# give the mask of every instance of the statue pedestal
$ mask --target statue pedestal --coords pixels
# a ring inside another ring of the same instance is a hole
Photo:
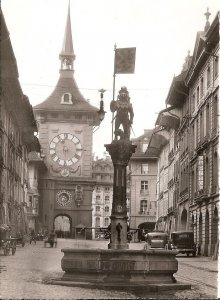
[[[108,244],[109,249],[128,249],[127,234],[127,226],[128,228],[127,219],[126,192],[126,168],[130,159],[130,158],[135,151],[136,145],[132,145],[131,141],[127,140],[115,140],[110,144],[105,145],[105,146],[111,157],[113,163],[114,169],[113,192],[113,198],[111,218],[111,236],[109,246]]]

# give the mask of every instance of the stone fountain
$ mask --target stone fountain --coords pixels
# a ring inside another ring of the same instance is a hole
[[[180,288],[189,288],[189,285],[177,284],[173,275],[178,269],[178,262],[176,258],[177,252],[170,250],[135,250],[129,249],[129,244],[127,240],[127,222],[126,191],[126,168],[132,155],[135,151],[136,146],[130,141],[130,130],[134,115],[128,92],[126,87],[122,87],[119,93],[118,101],[111,101],[110,108],[113,114],[116,110],[114,138],[111,144],[104,145],[111,157],[114,166],[113,197],[111,220],[111,233],[110,242],[107,249],[66,248],[61,250],[64,255],[61,262],[62,269],[65,273],[61,279],[54,282],[56,284],[96,287],[114,287],[131,288],[142,287],[157,290],[159,286],[161,289]]]

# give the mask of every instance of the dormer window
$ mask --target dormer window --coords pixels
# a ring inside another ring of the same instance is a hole
[[[61,104],[73,104],[72,99],[72,95],[69,93],[64,93],[62,96],[61,100]]]

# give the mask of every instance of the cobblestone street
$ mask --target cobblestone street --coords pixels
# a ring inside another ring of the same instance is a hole
[[[19,244],[15,255],[5,256],[1,251],[0,258],[0,271],[1,293],[1,299],[80,299],[123,299],[154,298],[159,299],[166,298],[183,298],[192,299],[211,298],[213,299],[217,298],[217,261],[213,261],[206,257],[185,257],[187,256],[178,257],[179,265],[179,269],[175,276],[178,282],[191,282],[192,286],[191,290],[170,291],[151,294],[143,291],[131,292],[112,290],[91,289],[75,287],[68,287],[43,284],[44,279],[53,277],[60,277],[63,273],[61,269],[61,259],[63,254],[60,250],[65,247],[74,247],[107,248],[108,241],[84,241],[59,239],[57,248],[44,248],[43,243],[39,241],[36,245],[27,243],[23,249]],[[142,243],[130,243],[130,249],[142,249],[144,244]]]

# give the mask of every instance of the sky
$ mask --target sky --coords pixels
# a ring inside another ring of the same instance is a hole
[[[106,116],[99,128],[94,129],[93,146],[94,155],[101,158],[106,150],[104,145],[112,142],[112,114],[109,108],[113,93],[114,44],[117,48],[136,47],[135,74],[117,74],[115,81],[115,98],[122,85],[126,86],[129,92],[134,111],[133,131],[130,138],[135,138],[143,134],[145,129],[154,128],[158,112],[165,108],[165,102],[173,77],[180,73],[188,52],[193,53],[197,32],[204,29],[206,19],[204,15],[208,7],[211,14],[209,19],[211,23],[220,7],[218,0],[94,0],[70,0],[73,45],[76,58],[74,65],[74,77],[81,93],[93,105],[99,107],[100,96],[99,89],[105,89],[104,98]],[[69,0],[2,0],[1,5],[9,32],[18,67],[20,83],[24,94],[28,96],[32,107],[42,102],[49,96],[56,86],[59,76],[60,62],[59,57],[62,47]]]

